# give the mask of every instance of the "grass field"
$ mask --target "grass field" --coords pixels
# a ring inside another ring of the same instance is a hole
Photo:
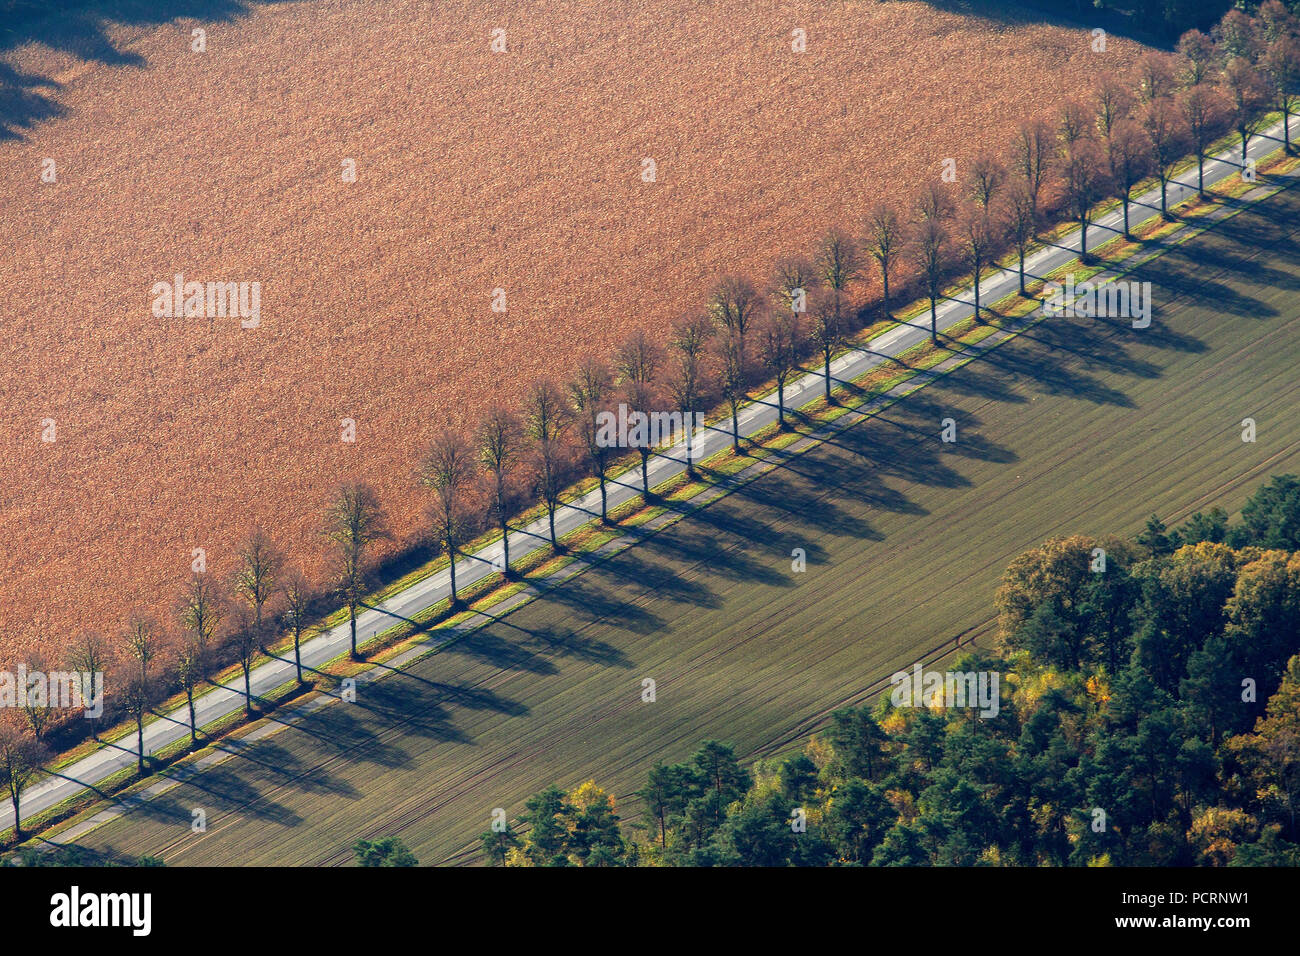
[[[635,328],[659,330],[702,302],[708,285],[732,268],[762,278],[778,255],[801,250],[833,223],[857,230],[870,203],[938,173],[940,160],[1004,144],[1021,117],[1049,113],[1103,70],[1123,70],[1142,50],[1122,37],[1093,53],[1090,34],[1002,6],[991,17],[922,3],[578,0],[513,7],[477,0],[86,3],[76,14],[0,27],[0,210],[8,253],[0,278],[0,438],[5,464],[0,511],[9,539],[0,553],[0,658],[40,645],[50,651],[83,626],[115,631],[135,605],[167,617],[196,547],[206,548],[214,574],[230,573],[234,547],[257,521],[273,529],[294,560],[321,571],[320,514],[334,485],[346,479],[372,482],[393,517],[395,552],[423,531],[428,500],[411,475],[421,450],[446,419],[470,420],[498,390],[509,399],[541,371],[563,376],[583,349],[605,352]],[[150,288],[180,272],[189,280],[261,282],[261,327],[246,331],[233,319],[154,320]],[[191,52],[191,28],[207,28],[207,52]],[[493,29],[506,29],[507,53],[489,52]],[[342,418],[356,421],[356,443],[340,441]],[[794,28],[807,30],[807,52],[790,50]],[[507,312],[491,311],[493,289],[505,289]],[[655,183],[640,179],[645,158],[656,160]],[[40,181],[44,160],[54,160],[57,182]],[[43,419],[55,420],[57,440],[42,442]],[[343,182],[343,160],[356,161],[356,183]]]
[[[630,796],[654,761],[685,758],[704,736],[731,740],[746,757],[774,754],[799,742],[834,707],[858,700],[890,672],[963,633],[985,641],[991,636],[993,590],[1011,557],[1051,535],[1131,533],[1155,510],[1169,523],[1217,503],[1234,510],[1270,474],[1300,470],[1300,383],[1294,375],[1300,340],[1300,193],[1276,196],[1142,268],[1135,278],[1153,282],[1156,322],[1144,332],[1089,319],[1046,321],[997,350],[682,522],[453,646],[366,690],[356,705],[332,705],[83,839],[86,846],[117,853],[159,853],[171,864],[341,864],[356,838],[398,833],[425,863],[477,860],[473,844],[495,806],[517,816],[525,797],[551,782],[569,786],[593,776],[616,793],[625,817],[639,812]],[[940,417],[957,419],[959,443],[938,442]],[[1260,426],[1257,444],[1242,443],[1239,422],[1249,416]],[[194,807],[206,808],[208,833],[189,832]],[[807,550],[808,571],[791,573],[790,551]],[[657,681],[657,702],[641,703],[641,679]]]

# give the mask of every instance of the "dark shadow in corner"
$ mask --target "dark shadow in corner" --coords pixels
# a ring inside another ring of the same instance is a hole
[[[182,18],[205,23],[228,23],[250,14],[256,6],[279,3],[285,0],[0,0],[0,55],[27,44],[42,45],[87,61],[118,67],[146,67],[144,58],[115,44],[109,34],[112,27],[154,27]],[[44,121],[62,115],[66,108],[57,100],[61,86],[53,77],[20,71],[8,63],[0,62],[0,140],[24,139],[26,132]],[[188,42],[188,38],[178,33],[178,42]]]

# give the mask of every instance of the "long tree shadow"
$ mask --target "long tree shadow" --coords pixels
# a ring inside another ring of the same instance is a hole
[[[208,767],[171,790],[148,799],[141,798],[119,801],[122,810],[128,815],[166,825],[189,828],[197,808],[210,816],[219,810],[244,813],[260,820],[292,826],[302,822],[302,818],[293,810],[268,796],[274,785],[267,781],[251,781],[247,776],[256,776],[256,772],[230,762]]]
[[[173,775],[181,787],[149,800],[130,800],[124,805],[129,811],[167,822],[188,823],[195,801],[209,800],[234,810],[288,825],[300,822],[296,815],[268,797],[268,790],[279,788],[354,798],[361,795],[352,785],[328,773],[326,763],[341,758],[391,769],[411,765],[413,758],[407,750],[389,743],[384,737],[413,735],[442,741],[469,742],[467,737],[453,728],[444,703],[472,710],[487,710],[526,717],[528,709],[479,688],[464,688],[411,675],[417,686],[398,686],[398,682],[369,682],[361,686],[356,703],[336,705],[306,716],[302,723],[316,721],[317,727],[308,735],[330,745],[327,757],[308,765],[291,748],[274,741],[232,741],[221,746],[231,758],[216,766],[188,767]],[[594,654],[602,661],[609,661],[611,650],[592,640],[574,641],[552,634],[550,648],[564,654]],[[296,721],[288,730],[307,733],[306,728]]]
[[[452,644],[440,653],[449,655],[469,657],[502,670],[511,670],[542,676],[554,675],[559,672],[554,663],[545,657],[523,646],[520,642],[507,639],[496,632],[500,622],[508,621],[508,615],[495,624],[476,630]]]
[[[546,625],[532,631],[528,642],[549,655],[562,658],[574,658],[584,662],[627,669],[632,666],[631,660],[618,648],[607,642],[582,635],[570,629]]]
[[[700,507],[681,509],[686,519],[661,530],[627,529],[625,534],[638,539],[637,549],[649,556],[658,556],[692,566],[705,565],[709,575],[736,581],[741,580],[780,585],[786,580],[774,573],[768,565],[751,557],[740,546],[744,541],[765,542],[780,539],[781,533],[768,523],[730,508],[727,495]],[[683,587],[674,582],[669,584],[682,601],[705,607],[719,607],[717,597],[704,584],[689,582]],[[629,550],[618,557],[640,561]],[[815,560],[811,551],[808,560]],[[726,536],[735,539],[727,543]],[[825,554],[820,548],[816,555]]]
[[[1061,395],[1084,399],[1098,405],[1112,405],[1123,408],[1133,408],[1131,399],[1121,390],[1103,384],[1094,377],[1070,365],[1070,354],[1055,354],[1048,349],[1019,346],[1013,341],[990,351],[979,359],[991,367],[1033,383],[1038,390],[1050,395]]]

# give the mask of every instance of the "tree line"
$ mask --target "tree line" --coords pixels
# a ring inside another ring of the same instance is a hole
[[[1095,207],[1108,197],[1121,201],[1127,237],[1133,190],[1151,175],[1161,186],[1161,215],[1168,217],[1167,186],[1178,163],[1193,151],[1202,177],[1206,152],[1215,139],[1235,131],[1244,152],[1272,109],[1290,118],[1300,101],[1300,21],[1278,0],[1267,0],[1253,17],[1233,9],[1207,34],[1194,29],[1181,36],[1174,59],[1154,52],[1141,60],[1133,77],[1102,76],[1089,96],[1067,101],[1052,118],[1023,121],[1005,154],[981,152],[951,184],[933,177],[904,201],[876,203],[854,229],[829,228],[808,255],[783,257],[760,282],[734,273],[720,278],[698,311],[673,323],[663,343],[640,330],[606,356],[587,354],[565,381],[546,375],[529,384],[517,405],[495,403],[472,428],[443,427],[422,453],[412,481],[430,491],[429,539],[438,552],[454,558],[468,541],[493,527],[503,551],[495,570],[510,578],[509,523],[534,504],[545,512],[551,548],[562,550],[554,519],[564,494],[577,480],[594,477],[600,493],[600,522],[611,523],[607,485],[623,457],[635,451],[644,500],[652,500],[648,466],[656,450],[646,439],[620,449],[601,439],[601,419],[621,404],[633,413],[722,411],[735,455],[742,452],[739,412],[761,382],[774,382],[779,427],[786,428],[785,385],[813,359],[823,379],[825,402],[835,402],[831,361],[863,327],[890,319],[892,304],[918,291],[929,303],[931,341],[938,344],[937,307],[947,283],[962,275],[973,275],[974,319],[982,322],[981,271],[1011,252],[1018,260],[1020,293],[1028,297],[1025,257],[1048,223],[1064,217],[1080,225],[1084,260]],[[107,714],[133,720],[139,744],[151,706],[177,690],[186,696],[192,747],[199,741],[193,697],[221,666],[240,664],[248,714],[253,712],[250,670],[275,639],[291,636],[298,680],[305,683],[299,644],[331,599],[347,609],[353,657],[360,657],[357,617],[372,583],[374,545],[391,537],[382,505],[367,484],[351,484],[336,490],[324,514],[323,535],[333,562],[326,581],[311,581],[288,561],[267,532],[255,529],[237,550],[237,570],[227,583],[197,570],[183,588],[169,623],[136,613],[112,640],[90,632],[75,639],[65,658],[74,671],[110,673]],[[0,733],[16,760],[9,779],[29,781],[39,772],[50,730],[71,733],[78,722],[35,706],[0,716]],[[455,562],[450,560],[451,607],[460,605]],[[687,443],[686,474],[698,477]],[[878,278],[879,296],[867,291]]]
[[[1239,525],[1229,526],[1221,509],[1196,515],[1173,532],[1155,517],[1137,539],[1053,539],[1013,560],[996,595],[1000,632],[994,650],[969,652],[950,666],[957,671],[1000,671],[1001,707],[992,719],[979,719],[974,709],[880,705],[834,712],[828,727],[795,756],[745,768],[727,745],[710,740],[683,764],[655,764],[638,796],[641,819],[622,825],[613,798],[590,781],[568,793],[553,786],[529,799],[515,822],[484,832],[480,841],[488,861],[523,866],[614,865],[1080,865],[1170,866],[1300,865],[1300,477],[1284,474],[1250,497]]]

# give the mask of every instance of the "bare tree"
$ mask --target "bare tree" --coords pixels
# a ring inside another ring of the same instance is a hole
[[[181,687],[186,696],[191,734],[191,749],[197,746],[197,729],[194,696],[197,689],[207,677],[206,662],[206,647],[192,631],[183,637],[177,660],[177,676]]]
[[[1181,85],[1185,88],[1192,88],[1210,79],[1218,54],[1213,41],[1210,36],[1199,30],[1193,29],[1182,34],[1178,42],[1179,63],[1178,78]]]
[[[1093,207],[1106,196],[1107,186],[1105,171],[1100,154],[1094,143],[1084,141],[1077,144],[1072,153],[1065,158],[1062,170],[1062,178],[1066,203],[1071,218],[1079,224],[1081,233],[1081,250],[1080,261],[1086,263],[1090,261],[1087,242],[1088,228],[1091,223]]]
[[[555,527],[555,513],[562,488],[563,445],[562,440],[569,423],[567,412],[561,393],[551,380],[543,378],[533,383],[528,392],[524,410],[525,432],[535,445],[539,464],[536,477],[536,488],[547,510],[552,548],[559,550]]]
[[[741,346],[741,357],[743,363],[745,338],[757,315],[760,304],[759,297],[752,284],[746,278],[730,275],[724,277],[713,290],[709,298],[707,308],[710,317],[719,328],[735,334]]]
[[[499,526],[502,537],[502,573],[508,576],[510,572],[508,530],[508,521],[511,511],[508,491],[510,474],[517,465],[520,452],[519,445],[522,432],[522,426],[517,415],[499,403],[489,408],[479,426],[477,440],[479,461],[492,481],[491,511]]]
[[[818,280],[818,273],[813,263],[803,257],[796,256],[780,259],[774,268],[770,288],[770,294],[776,308],[791,312],[807,312],[807,300]]]
[[[1259,71],[1245,57],[1238,57],[1228,62],[1222,77],[1231,122],[1241,141],[1242,166],[1248,162],[1248,141],[1259,129],[1264,119],[1264,112],[1269,99],[1268,85]]]
[[[29,653],[26,671],[26,686],[22,687],[22,710],[24,718],[35,740],[40,743],[54,713],[48,696],[48,684],[44,677],[50,669],[49,660],[45,653],[38,648]]]
[[[1094,120],[1086,104],[1079,100],[1072,99],[1065,102],[1059,111],[1058,135],[1061,145],[1061,154],[1068,156],[1074,149],[1076,144],[1090,135]]]
[[[83,699],[90,700],[98,693],[103,693],[103,675],[107,671],[110,656],[107,643],[100,633],[93,631],[84,631],[75,640],[70,651],[70,661],[74,669],[78,674]],[[100,718],[90,718],[92,737],[97,740],[98,736]],[[98,688],[95,683],[98,676],[99,680]]]
[[[143,776],[145,769],[145,760],[143,740],[143,721],[150,708],[152,685],[149,673],[149,666],[161,652],[162,640],[155,624],[150,619],[135,613],[128,624],[124,639],[128,655],[136,661],[138,668],[126,682],[122,694],[122,703],[128,714],[136,722],[138,749],[138,772]]]
[[[601,499],[601,522],[608,522],[607,490],[610,444],[600,425],[600,416],[606,412],[613,384],[613,374],[606,361],[592,356],[585,356],[579,363],[573,379],[569,385],[570,400],[574,411],[580,439],[593,473],[597,477]]]
[[[953,215],[953,199],[949,190],[936,180],[927,180],[918,189],[913,198],[913,203],[917,216],[921,221],[930,220],[947,220]]]
[[[1027,186],[1022,180],[1012,184],[1006,199],[1006,222],[1008,238],[1016,250],[1019,263],[1019,291],[1021,296],[1027,296],[1025,262],[1028,249],[1036,236],[1036,227],[1034,202]]]
[[[123,642],[129,656],[138,663],[138,675],[143,683],[147,684],[149,666],[159,654],[162,646],[162,638],[155,623],[149,618],[137,613],[131,617],[123,636]]]
[[[888,320],[890,313],[889,306],[890,294],[889,289],[890,267],[896,260],[906,243],[904,226],[893,206],[879,202],[867,213],[865,246],[868,252],[876,261],[881,274],[883,291],[883,315]]]
[[[283,598],[281,618],[285,628],[292,634],[297,678],[299,685],[304,684],[303,667],[301,653],[301,638],[308,624],[311,608],[311,588],[306,578],[300,570],[295,568],[289,570],[283,577],[281,584],[281,591]]]
[[[818,276],[831,295],[837,323],[842,324],[841,298],[849,283],[858,278],[861,271],[861,259],[855,243],[848,234],[838,229],[832,229],[825,234],[820,243],[815,263]]]
[[[141,777],[145,774],[145,758],[143,738],[143,727],[144,717],[150,711],[151,688],[149,680],[139,673],[133,673],[126,681],[121,694],[121,698],[124,709],[134,722],[137,730],[137,744],[138,772]]]
[[[384,514],[373,490],[365,484],[349,484],[339,489],[325,512],[324,536],[334,546],[335,572],[334,579],[337,593],[348,609],[351,634],[351,656],[359,660],[357,634],[357,612],[366,594],[365,564],[371,544],[388,537]]]
[[[718,354],[720,370],[720,390],[730,409],[733,441],[732,450],[735,455],[741,452],[738,428],[738,413],[740,405],[747,396],[747,383],[745,367],[743,342],[735,332],[728,330],[723,333],[718,341]]]
[[[1049,126],[1042,120],[1032,120],[1021,123],[1013,143],[1013,168],[1027,188],[1030,198],[1034,222],[1038,221],[1038,207],[1042,188],[1045,182],[1051,163],[1053,151],[1053,135]]]
[[[1133,98],[1126,86],[1113,76],[1105,75],[1098,82],[1094,90],[1095,112],[1095,124],[1097,132],[1104,141],[1108,141],[1119,124],[1131,116],[1133,107]]]
[[[191,577],[180,599],[177,610],[177,616],[184,634],[191,635],[205,651],[213,649],[218,628],[225,612],[225,603],[212,580],[206,573],[195,573]]]
[[[674,324],[669,337],[669,344],[674,356],[666,384],[678,411],[682,414],[685,431],[685,456],[687,477],[693,481],[696,476],[693,457],[695,418],[704,403],[704,384],[702,363],[707,345],[714,329],[705,316],[685,318]]]
[[[1287,155],[1293,151],[1289,133],[1290,120],[1300,107],[1300,38],[1290,35],[1282,35],[1273,40],[1268,47],[1263,60],[1264,73],[1268,79],[1273,101],[1283,115],[1284,148]]]
[[[971,202],[964,207],[955,225],[955,232],[966,263],[973,271],[974,317],[976,322],[982,321],[981,302],[981,284],[983,267],[995,259],[1001,240],[1000,227],[988,208],[976,202]]]
[[[654,446],[650,425],[652,413],[657,400],[657,378],[662,361],[662,351],[643,331],[637,331],[617,349],[615,361],[618,380],[624,391],[630,413],[638,413],[644,417],[645,426],[643,439],[634,444],[641,458],[641,472],[643,480],[643,493],[648,498],[650,494],[648,483],[648,461]]]
[[[930,303],[931,325],[931,339],[933,344],[938,345],[937,328],[937,301],[940,295],[950,246],[948,232],[938,219],[931,218],[922,222],[916,231],[913,242],[912,254],[921,272]]]
[[[1165,54],[1152,51],[1144,56],[1138,63],[1138,96],[1142,103],[1149,104],[1171,94],[1174,88],[1174,78]]]
[[[252,617],[245,608],[240,607],[236,611],[232,621],[233,645],[242,672],[245,690],[245,712],[247,717],[252,717],[251,671],[260,650],[260,644]]]
[[[997,194],[1006,178],[1006,170],[1000,159],[989,151],[981,151],[971,163],[971,175],[968,193],[971,200],[984,210],[990,209]]]
[[[1159,179],[1161,188],[1161,216],[1168,220],[1167,189],[1176,165],[1183,155],[1187,136],[1179,111],[1169,98],[1161,98],[1148,103],[1141,115],[1141,122],[1151,147],[1150,154],[1154,171]]]
[[[24,731],[16,721],[9,719],[0,719],[0,774],[9,793],[14,816],[14,835],[15,843],[21,842],[23,838],[21,823],[21,794],[37,776],[48,754],[38,740]]]
[[[265,653],[267,643],[263,629],[263,609],[275,590],[276,580],[283,558],[268,534],[260,527],[254,529],[240,549],[232,589],[234,594],[245,601],[253,612],[253,625],[257,641]]]
[[[420,484],[434,490],[437,500],[431,514],[434,535],[440,546],[445,547],[449,560],[451,605],[454,609],[459,603],[456,580],[456,558],[465,519],[463,513],[463,494],[471,485],[475,471],[471,450],[462,433],[451,429],[444,429],[432,441],[420,465],[418,480]]]
[[[1126,238],[1131,238],[1130,221],[1130,209],[1132,190],[1151,168],[1151,148],[1149,142],[1139,126],[1133,120],[1125,120],[1116,126],[1106,144],[1109,182],[1114,193],[1121,201],[1123,216],[1123,233]]]
[[[831,360],[835,352],[846,343],[846,336],[841,319],[837,314],[832,303],[823,296],[817,298],[811,311],[811,338],[823,359],[824,397],[828,405],[833,403],[832,393]]]
[[[1185,90],[1178,98],[1178,103],[1191,143],[1196,153],[1198,168],[1198,191],[1201,198],[1205,198],[1204,166],[1207,150],[1215,138],[1223,111],[1223,102],[1211,87],[1202,84]]]
[[[778,426],[781,431],[786,428],[784,392],[788,377],[797,370],[802,338],[802,331],[797,313],[778,310],[765,316],[760,329],[760,353],[764,368],[776,379],[778,402]],[[834,305],[832,296],[832,313],[838,313]]]

